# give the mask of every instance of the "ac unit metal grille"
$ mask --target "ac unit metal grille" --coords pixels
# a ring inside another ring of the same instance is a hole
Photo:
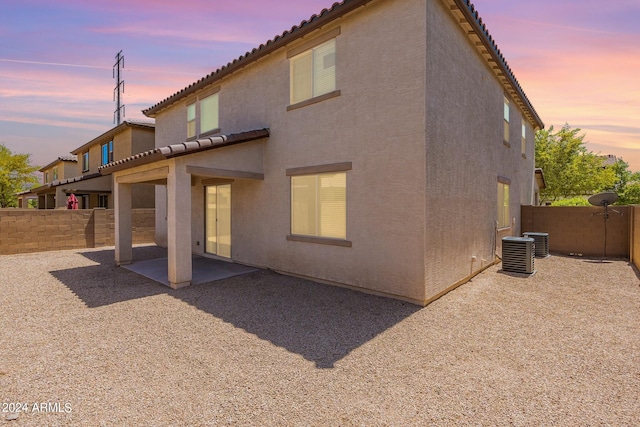
[[[524,237],[533,238],[535,245],[535,257],[540,258],[549,257],[549,233],[529,232],[523,233]]]
[[[502,267],[503,271],[526,274],[532,274],[535,272],[534,267],[534,258],[535,244],[533,238],[523,237],[504,237],[502,240]]]

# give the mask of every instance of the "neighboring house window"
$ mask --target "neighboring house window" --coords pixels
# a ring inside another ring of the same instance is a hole
[[[196,136],[196,105],[197,104],[193,103],[187,106],[187,138],[191,138]]]
[[[101,148],[101,165],[104,165],[109,163],[113,161],[113,141],[109,141],[109,142],[102,145]]]
[[[47,170],[44,174],[44,184],[49,183],[49,173]]]
[[[522,129],[521,134],[522,132],[521,139],[521,153],[524,158],[526,155],[526,125],[524,120],[522,120]]]
[[[87,172],[89,169],[89,152],[87,151],[82,154],[82,172]]]
[[[58,168],[56,167],[54,167],[52,171],[53,178],[53,182],[54,181],[58,180]]]
[[[510,104],[509,100],[505,97],[504,98],[504,123],[503,136],[504,142],[508,144],[510,141],[509,121],[510,117],[510,111],[509,110]]]
[[[336,90],[336,43],[335,38],[318,45],[290,58],[290,103],[294,104],[329,93]]]
[[[346,239],[346,172],[341,172],[291,176],[291,234],[295,235],[342,239]]]
[[[497,196],[498,204],[497,202],[498,214],[498,228],[503,228],[510,227],[509,195],[510,187],[510,183],[505,179],[499,179],[497,190]]]
[[[104,194],[100,194],[98,197],[98,207],[103,208],[108,208],[108,195]]]
[[[193,138],[210,133],[214,133],[219,131],[219,96],[217,92],[220,88],[215,88],[216,93],[211,94],[210,92],[200,95],[196,102],[187,105],[187,138]]]

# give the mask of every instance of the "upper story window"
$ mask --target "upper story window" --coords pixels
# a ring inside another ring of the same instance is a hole
[[[290,103],[288,110],[293,109],[340,95],[340,91],[336,89],[336,38],[340,33],[340,26],[286,52],[290,67]]]
[[[49,173],[50,172],[46,171],[44,173],[44,182],[45,184],[49,183]]]
[[[521,153],[523,157],[526,157],[526,124],[523,118],[521,128]]]
[[[508,144],[509,144],[510,140],[510,128],[509,124],[510,116],[510,104],[509,100],[505,97],[504,98],[504,104],[503,108],[504,114],[503,137],[504,142]]]
[[[187,138],[191,138],[196,136],[196,105],[197,104],[193,103],[187,106]]]
[[[87,172],[89,169],[89,152],[87,151],[83,153],[82,154],[82,172]]]
[[[101,165],[104,165],[113,161],[113,141],[109,141],[101,146]]]
[[[193,138],[219,132],[219,88],[216,88],[212,91],[208,91],[194,99],[187,106],[187,138]]]
[[[54,167],[52,171],[53,181],[59,180],[58,179],[58,168],[56,167]]]

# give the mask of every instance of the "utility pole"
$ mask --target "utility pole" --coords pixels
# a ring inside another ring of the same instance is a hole
[[[117,82],[116,86],[114,90],[114,101],[116,101],[116,109],[114,112],[114,123],[119,126],[125,114],[125,107],[122,103],[122,95],[124,92],[124,82],[122,79],[122,72],[124,65],[124,57],[121,49],[116,56],[116,62],[113,67],[113,78],[115,78]]]

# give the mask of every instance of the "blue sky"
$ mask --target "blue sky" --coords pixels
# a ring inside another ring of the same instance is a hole
[[[3,0],[0,15],[0,141],[14,152],[31,153],[33,164],[44,165],[91,140],[113,126],[113,87],[112,69],[116,53],[122,49],[125,57],[125,90],[126,118],[143,118],[141,111],[188,85],[331,4],[324,0],[212,0],[156,0],[120,0],[102,1],[80,0]],[[636,172],[640,170],[640,2],[636,0],[572,0],[475,0],[475,5],[526,93],[546,125],[558,128],[567,123],[584,131],[589,150],[623,157]]]

